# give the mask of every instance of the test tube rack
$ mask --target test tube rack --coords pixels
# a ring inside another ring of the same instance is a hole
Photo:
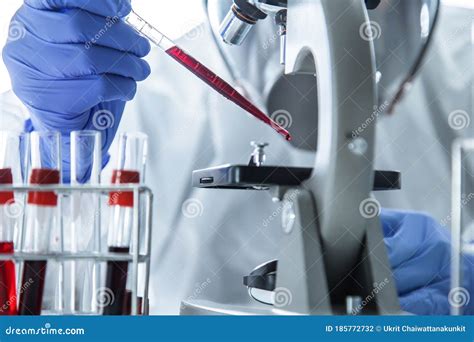
[[[24,260],[45,261],[53,261],[62,264],[69,261],[91,260],[96,263],[117,262],[121,261],[130,263],[128,276],[130,281],[132,297],[131,302],[131,315],[149,315],[149,292],[152,219],[153,193],[148,187],[137,184],[123,185],[99,186],[78,186],[58,185],[36,186],[0,186],[0,192],[14,192],[16,198],[20,197],[26,198],[27,192],[55,192],[58,196],[59,223],[61,235],[65,232],[63,214],[65,207],[63,199],[76,193],[89,194],[96,194],[100,196],[108,196],[110,192],[124,192],[133,193],[134,202],[133,211],[134,219],[131,240],[131,253],[126,255],[106,252],[101,248],[96,252],[87,253],[83,252],[66,252],[38,254],[23,253],[21,243],[12,255],[0,255],[0,261],[13,261],[21,267]],[[138,281],[139,276],[139,265],[144,265],[145,271],[142,313],[139,311]],[[18,241],[21,241],[25,230],[25,218],[20,218]],[[102,223],[98,219],[98,236],[104,237]],[[65,285],[62,281],[62,294],[66,293]],[[71,314],[71,312],[53,312],[57,314]]]

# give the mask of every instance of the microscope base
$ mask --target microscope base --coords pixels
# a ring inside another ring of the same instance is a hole
[[[262,305],[256,306],[259,304],[235,305],[223,304],[207,301],[182,301],[181,306],[180,315],[185,316],[275,316],[282,315],[284,316],[297,315],[301,314],[277,309],[271,306]],[[408,313],[401,311],[397,315],[409,315]],[[366,315],[372,315],[369,311]]]

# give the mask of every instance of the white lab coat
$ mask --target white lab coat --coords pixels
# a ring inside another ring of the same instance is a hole
[[[210,90],[198,79],[159,50],[153,50],[148,59],[153,69],[153,75],[139,87],[137,98],[128,106],[121,126],[121,130],[140,130],[150,135],[150,147],[147,174],[147,182],[154,191],[155,198],[151,292],[152,313],[177,313],[182,299],[205,299],[227,303],[249,301],[246,289],[242,284],[242,278],[256,266],[275,257],[276,231],[279,227],[279,219],[273,219],[274,212],[279,207],[273,203],[269,192],[205,190],[191,188],[191,175],[193,170],[230,163],[248,164],[252,150],[250,142],[254,140],[268,142],[267,164],[275,165],[312,166],[314,155],[294,150],[270,128],[265,126],[219,95]],[[261,72],[271,63],[281,70],[278,60],[278,50],[274,50],[269,57],[260,58],[260,48],[267,37],[266,32],[260,32],[241,49],[237,48],[241,69],[251,76],[247,81],[255,87],[254,100],[262,106],[263,100],[257,94],[263,92],[266,84]],[[218,53],[210,34],[209,27],[205,25],[199,29],[199,39],[184,38],[178,43],[229,81],[229,74]],[[197,204],[199,216],[191,218],[187,217],[185,203]]]
[[[313,165],[314,155],[294,149],[269,128],[243,113],[240,109],[209,89],[159,50],[153,50],[148,59],[154,71],[148,80],[140,84],[136,99],[128,105],[120,127],[120,131],[142,131],[149,135],[150,141],[146,181],[155,194],[150,293],[152,314],[178,314],[181,300],[203,299],[226,303],[238,303],[250,301],[246,289],[242,284],[242,277],[259,264],[278,257],[276,233],[279,228],[279,204],[272,203],[269,192],[195,189],[191,187],[191,174],[193,170],[229,163],[247,163],[252,150],[248,142],[254,140],[270,142],[267,152],[267,164],[309,167]],[[469,86],[472,76],[472,57],[470,35],[471,15],[468,10],[446,7],[442,13],[441,25],[436,34],[436,40],[423,71],[411,91],[393,116],[382,118],[378,125],[376,163],[377,169],[397,169],[403,172],[403,190],[376,194],[383,206],[424,211],[441,220],[450,215],[450,146],[455,137],[472,135],[472,126],[456,132],[448,126],[448,115],[455,110],[464,110],[471,114],[471,94]],[[231,54],[245,81],[255,87],[251,92],[254,100],[261,106],[265,101],[259,95],[267,88],[281,69],[278,65],[278,49],[265,49],[273,32],[261,28],[243,48],[223,47],[226,51],[232,50]],[[184,37],[179,43],[187,50],[229,80],[231,76],[217,51],[209,25],[203,25],[189,37]],[[108,171],[113,165],[113,159],[104,173],[104,179],[109,180]],[[190,213],[194,207],[198,213]]]

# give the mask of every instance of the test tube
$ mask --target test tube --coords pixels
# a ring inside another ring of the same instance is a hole
[[[71,234],[67,234],[70,239],[70,248],[72,253],[90,253],[100,251],[100,196],[94,193],[82,192],[73,192],[71,196]],[[102,167],[101,134],[97,131],[76,131],[71,133],[71,186],[98,186],[100,182],[100,175]],[[100,264],[90,260],[83,261],[73,261],[68,265],[70,298],[69,304],[72,312],[76,314],[98,314],[98,301],[96,297],[100,284]]]
[[[451,308],[451,315],[462,315],[467,313],[465,311],[473,308],[472,301],[474,294],[470,290],[473,286],[474,276],[472,270],[472,260],[474,260],[474,228],[473,219],[471,215],[473,206],[472,201],[474,193],[472,187],[472,172],[474,169],[474,139],[459,139],[454,142],[452,148],[452,192],[451,199],[452,203],[451,220],[451,289],[448,297]]]
[[[140,133],[124,133],[119,136],[118,160],[116,168],[113,171],[111,184],[139,184],[144,182],[147,153],[147,135]],[[108,244],[110,253],[129,254],[130,252],[131,235],[134,221],[134,192],[126,191],[121,192],[112,192],[109,196],[109,205],[111,208],[111,212],[108,231],[109,235]],[[112,295],[113,301],[104,306],[103,315],[122,315],[126,304],[126,290],[128,270],[128,261],[110,261],[107,263],[106,284],[106,288]]]
[[[27,145],[27,135],[4,131],[0,133],[0,186],[23,185],[23,176],[26,170],[25,155],[25,148]],[[15,246],[15,235],[22,216],[22,208],[21,201],[16,200],[14,192],[10,191],[2,191],[0,194],[0,254],[7,255],[13,255]],[[17,315],[16,275],[14,261],[9,260],[7,261],[0,261],[0,315]]]
[[[57,213],[58,203],[58,196],[54,191],[47,192],[29,191],[27,201],[25,230],[22,243],[22,248],[25,253],[44,254],[49,252],[52,231],[58,226],[58,217]],[[60,184],[61,176],[60,135],[56,132],[32,132],[30,138],[30,167],[29,182],[30,186]],[[41,315],[47,264],[46,260],[25,260],[23,266],[20,301],[19,301],[19,315]]]
[[[125,298],[124,302],[123,311],[123,315],[128,316],[132,314],[132,299],[133,295],[131,290],[126,290]],[[143,298],[139,296],[138,301],[138,309],[139,315],[143,315]]]

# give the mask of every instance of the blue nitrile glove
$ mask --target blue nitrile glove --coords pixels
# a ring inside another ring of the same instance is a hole
[[[448,315],[450,311],[450,300],[451,246],[450,232],[429,216],[420,213],[389,210],[383,209],[381,213],[381,218],[390,261],[393,269],[401,304],[403,310],[420,315]],[[466,314],[472,314],[474,310],[474,297],[469,301],[469,297],[474,296],[474,257],[465,256],[463,262],[463,268],[466,278],[460,293],[451,292],[451,301],[462,301],[466,302],[463,308]]]
[[[131,12],[130,0],[25,0],[23,5],[15,15],[11,22],[9,39],[3,51],[3,58],[11,77],[14,92],[28,108],[31,114],[31,121],[25,124],[25,130],[52,131],[61,131],[64,140],[63,149],[63,165],[65,182],[69,177],[69,133],[75,130],[100,130],[102,134],[104,163],[110,146],[118,127],[126,102],[134,97],[137,86],[136,82],[146,79],[150,73],[150,67],[142,58],[150,52],[150,43],[119,19]]]

